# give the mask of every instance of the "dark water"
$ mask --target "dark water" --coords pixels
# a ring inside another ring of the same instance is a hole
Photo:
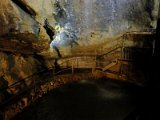
[[[54,90],[47,94],[14,118],[13,120],[126,120],[125,117],[128,120],[132,120],[130,118],[128,119],[127,116],[137,110],[138,107],[142,98],[142,88],[131,84],[117,81],[105,80],[101,80],[103,79],[92,82],[92,81],[83,80],[79,82],[70,84],[63,87],[59,89]]]

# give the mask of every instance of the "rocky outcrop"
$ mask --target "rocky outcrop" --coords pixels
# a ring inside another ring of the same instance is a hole
[[[20,80],[27,78],[29,76],[31,76],[36,73],[43,70],[45,65],[45,60],[42,66],[42,62],[41,64],[40,59],[34,58],[34,56],[23,56],[20,54],[9,54],[1,52],[0,53],[0,74],[1,82],[0,80],[1,90],[6,87],[12,85],[14,83],[15,83]],[[20,86],[23,88],[18,88],[14,87],[8,91],[10,94],[14,94],[20,91],[21,89],[31,85],[32,83],[28,82],[30,83],[25,82],[23,86]]]

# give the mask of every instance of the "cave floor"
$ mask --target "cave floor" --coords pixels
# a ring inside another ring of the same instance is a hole
[[[138,86],[129,83],[125,83],[120,81],[115,81],[103,79],[99,79],[101,80],[94,81],[90,81],[84,80],[77,82],[68,84],[60,88],[51,91],[34,103],[29,106],[29,107],[25,109],[19,114],[12,119],[13,120],[131,120],[129,119],[125,119],[129,114],[138,109],[140,104],[139,104],[142,99],[142,88]]]

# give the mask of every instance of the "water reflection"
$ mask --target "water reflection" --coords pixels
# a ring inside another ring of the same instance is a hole
[[[91,81],[83,80],[77,83],[73,83],[65,86],[59,89],[51,91],[51,92],[46,95],[34,104],[15,117],[14,120],[69,120],[123,120],[129,114],[136,109],[136,105],[137,106],[140,99],[141,88],[137,86],[130,84],[122,82],[113,81],[109,80],[101,79],[102,80],[95,81]]]

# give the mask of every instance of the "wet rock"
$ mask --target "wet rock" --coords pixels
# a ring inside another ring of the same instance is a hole
[[[38,60],[31,56],[27,56],[25,57],[20,54],[14,54],[16,55],[10,54],[9,54],[1,52],[0,55],[0,65],[1,63],[0,72],[0,76],[1,80],[0,82],[2,86],[0,87],[3,88],[9,86],[17,82],[18,81],[22,80],[38,72],[43,68],[41,64]],[[34,81],[27,80],[29,81],[24,82],[20,85],[22,86],[18,86],[18,84],[13,86],[12,88],[8,89],[8,91],[10,94],[14,94],[24,89],[34,83],[32,82]],[[33,77],[32,79],[34,79]]]
[[[19,4],[16,3],[15,0],[9,1],[11,0],[2,0],[0,7],[0,15],[1,19],[0,21],[1,25],[0,35],[6,34],[12,32],[25,32],[32,33],[40,37],[40,38],[44,38],[49,39],[49,37],[46,33],[43,27],[44,18],[47,18],[51,26],[55,27],[55,23],[63,23],[62,28],[68,22],[72,25],[74,29],[78,31],[82,44],[83,42],[87,43],[86,39],[91,40],[89,44],[96,43],[100,41],[106,40],[106,38],[115,36],[115,35],[123,33],[127,31],[146,31],[150,30],[155,29],[157,20],[159,0],[149,0],[151,1],[144,0],[140,1],[129,0],[131,1],[126,0],[120,1],[122,0],[114,1],[110,0],[106,1],[104,0],[100,1],[96,0],[94,1],[90,0],[86,1],[80,1],[66,0],[68,1],[61,0],[59,1],[60,7],[64,10],[68,17],[63,19],[59,21],[60,20],[55,19],[53,10],[56,9],[55,2],[54,0],[46,0],[44,3],[44,0],[21,0],[23,1],[18,0]]]

